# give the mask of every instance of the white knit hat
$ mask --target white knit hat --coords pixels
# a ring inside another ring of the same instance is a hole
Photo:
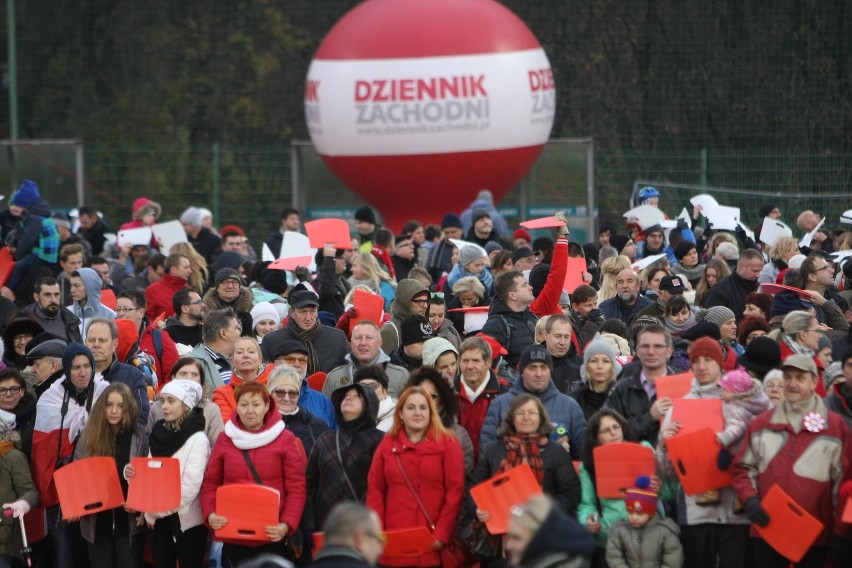
[[[6,411],[0,410],[0,432],[4,432],[15,429],[16,423],[16,416],[12,413]]]
[[[178,399],[186,406],[191,409],[197,405],[202,396],[202,388],[197,382],[189,380],[172,380],[163,387],[160,395],[170,395]]]
[[[252,308],[250,313],[252,320],[252,330],[262,321],[267,320],[271,320],[275,322],[277,328],[281,326],[281,317],[277,309],[270,302],[260,302]]]

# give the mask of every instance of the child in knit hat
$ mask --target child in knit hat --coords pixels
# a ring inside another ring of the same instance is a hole
[[[27,457],[19,450],[21,439],[15,428],[16,419],[13,413],[0,410],[0,503],[4,512],[9,511],[10,517],[0,516],[0,534],[4,538],[0,543],[0,566],[10,566],[13,558],[21,558],[20,551],[23,547],[19,518],[27,513],[37,504],[39,496],[31,476]]]
[[[739,369],[726,373],[718,383],[721,388],[723,403],[722,407],[725,425],[724,430],[716,434],[717,440],[722,447],[719,457],[718,464],[720,469],[725,469],[729,466],[732,455],[736,454],[743,439],[749,422],[758,415],[770,409],[772,405],[761,384],[758,380],[754,379],[744,370]]]
[[[612,529],[606,551],[606,563],[613,568],[638,568],[646,566],[662,566],[679,568],[684,564],[683,551],[679,538],[679,528],[671,518],[661,519],[656,516],[657,494],[650,487],[650,478],[641,475],[637,480],[636,485],[625,492],[625,502],[628,513],[628,520],[618,522]]]

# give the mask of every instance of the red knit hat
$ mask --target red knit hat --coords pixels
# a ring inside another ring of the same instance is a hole
[[[724,359],[720,343],[716,340],[710,337],[701,337],[693,343],[689,350],[689,359],[692,364],[700,356],[707,357],[715,361],[719,364],[720,368],[724,368]]]
[[[512,235],[512,239],[519,238],[524,238],[527,242],[531,242],[532,240],[530,233],[524,228],[519,228],[514,231]]]
[[[626,490],[624,499],[627,511],[632,512],[645,513],[651,516],[656,515],[657,497],[657,493],[650,489],[650,479],[646,476],[639,476],[636,481],[636,486]]]

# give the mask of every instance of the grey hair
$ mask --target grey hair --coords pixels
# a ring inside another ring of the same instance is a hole
[[[812,321],[817,318],[811,313],[801,310],[796,310],[788,313],[783,319],[782,326],[784,333],[792,339],[796,339],[798,334],[808,330]]]

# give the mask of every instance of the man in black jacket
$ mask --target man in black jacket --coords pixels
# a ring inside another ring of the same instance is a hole
[[[726,306],[734,312],[738,325],[743,318],[743,313],[745,309],[745,299],[748,294],[757,290],[759,285],[758,278],[764,266],[764,260],[761,253],[752,249],[745,249],[740,255],[735,272],[722,280],[708,291],[702,307],[707,308],[715,306]]]
[[[673,345],[670,333],[663,325],[653,324],[642,328],[637,337],[636,352],[642,367],[632,375],[624,377],[617,383],[603,407],[618,411],[627,420],[636,436],[656,446],[660,420],[671,405],[671,400],[667,398],[657,400],[655,381],[660,377],[669,374],[667,363],[673,352]]]
[[[482,329],[482,333],[494,338],[508,351],[506,360],[510,367],[515,368],[520,360],[521,354],[527,347],[535,342],[535,325],[538,319],[536,315],[531,312],[529,307],[534,299],[532,288],[521,272],[512,270],[500,274],[495,281],[495,297],[491,305],[488,318]]]
[[[312,567],[321,568],[364,568],[375,566],[384,549],[384,541],[380,520],[377,514],[359,503],[345,501],[332,509],[324,523],[322,529],[325,535],[325,546],[316,556]]]

